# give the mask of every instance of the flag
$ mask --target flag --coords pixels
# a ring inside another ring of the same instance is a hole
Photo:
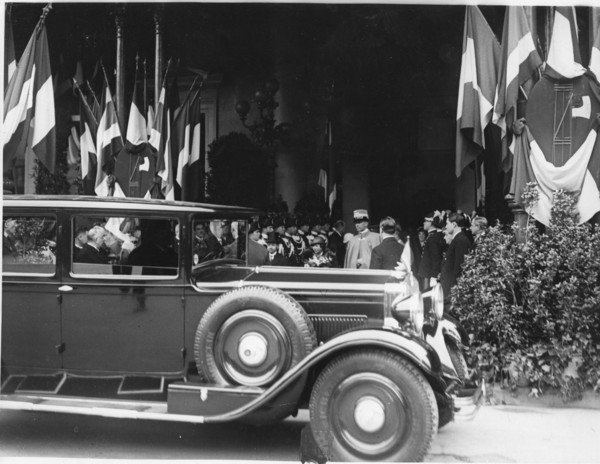
[[[73,126],[70,133],[68,137],[67,162],[69,166],[75,166],[80,164],[79,159],[79,155],[80,145],[79,138],[75,129]]]
[[[159,100],[156,109],[156,116],[149,142],[156,152],[156,177],[161,179],[160,186],[162,197],[168,200],[174,200],[173,175],[171,149],[171,122],[170,109],[168,104],[166,87],[163,81]],[[155,188],[151,188],[147,194],[154,198],[158,198],[158,193]]]
[[[23,158],[26,151],[31,150],[50,172],[54,172],[55,164],[55,144],[56,134],[54,96],[46,31],[44,21],[40,20],[26,47],[5,93],[4,106],[4,121],[2,127],[2,138],[4,153],[4,167],[7,172],[7,164],[11,164],[16,158]]]
[[[485,140],[484,131],[492,116],[497,82],[497,74],[500,57],[500,45],[480,10],[477,6],[466,6],[465,19],[463,38],[463,48],[457,106],[455,175],[459,177],[465,167],[474,161],[485,147]]]
[[[80,145],[81,175],[84,195],[93,195],[95,192],[95,185],[97,164],[96,145],[96,136],[98,129],[98,124],[92,111],[85,97],[81,91],[80,87],[76,85],[79,97],[80,117]]]
[[[100,121],[102,114],[102,108],[98,100],[96,95],[89,82],[90,81],[86,81],[86,82],[90,96],[89,98],[89,102],[91,109],[96,121]]]
[[[138,63],[136,59],[136,64],[133,95],[129,113],[126,137],[126,146],[129,153],[134,154],[142,154],[147,146],[148,137],[147,134],[146,120],[144,115],[143,94],[138,87]]]
[[[600,30],[597,30],[595,36],[594,44],[591,50],[590,57],[589,66],[588,64],[589,69],[594,75],[597,81],[600,82]]]
[[[202,125],[201,102],[200,98],[195,98],[193,102],[190,111],[191,144],[188,177],[187,200],[197,202],[202,201],[204,192],[204,135],[202,129]]]
[[[172,131],[173,131],[171,140],[172,152],[176,162],[176,181],[181,190],[181,194],[179,195],[179,199],[184,199],[187,197],[185,177],[187,176],[187,168],[189,163],[190,151],[190,132],[189,109],[189,101],[186,100],[180,110],[174,118]]]
[[[327,120],[326,124],[325,139],[325,143],[327,147],[322,156],[321,165],[319,172],[318,185],[323,188],[324,192],[324,201],[327,202],[328,200],[328,167],[329,149],[331,146],[331,124],[329,120]]]
[[[5,65],[4,74],[4,89],[6,90],[9,82],[15,71],[17,66],[15,53],[14,40],[12,28],[12,24],[10,7],[7,5],[7,10],[5,27],[4,60]]]
[[[516,115],[516,109],[520,86],[527,82],[542,63],[541,59],[535,47],[523,6],[507,6],[505,15],[501,48],[501,58],[497,89],[495,97],[492,121],[502,129],[503,139],[505,136],[507,127],[511,127]],[[510,167],[510,160],[508,156],[508,151],[504,150],[503,156],[504,170],[508,171]]]
[[[98,124],[98,129],[96,139],[96,151],[98,162],[96,173],[95,191],[98,196],[116,196],[123,197],[125,196],[114,176],[114,171],[115,159],[123,149],[124,145],[120,129],[117,118],[117,114],[114,102],[107,82],[105,82],[103,96],[103,109],[102,116]]]
[[[545,71],[550,76],[556,79],[572,79],[585,73],[585,69],[582,64],[579,48],[575,8],[571,7],[555,7],[554,19],[551,39],[548,54],[547,65]]]

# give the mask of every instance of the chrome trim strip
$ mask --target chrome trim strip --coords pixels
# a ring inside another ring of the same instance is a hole
[[[368,291],[376,293],[383,293],[385,284],[332,283],[330,282],[294,282],[288,281],[284,282],[280,281],[252,281],[238,280],[240,281],[220,282],[212,282],[203,286],[200,282],[196,281],[194,287],[202,292],[207,291],[214,291],[231,289],[241,287],[256,286],[275,287],[284,291],[303,290],[312,290],[327,291],[329,296],[331,290],[341,290],[350,291],[354,290],[363,291]],[[348,296],[347,292],[344,296]]]
[[[357,275],[386,276],[390,277],[392,275],[392,271],[384,270],[358,269],[336,268],[307,268],[287,266],[262,266],[259,273],[267,274],[304,273],[324,274],[337,275]]]

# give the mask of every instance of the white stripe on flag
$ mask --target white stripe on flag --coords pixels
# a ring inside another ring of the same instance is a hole
[[[129,117],[126,138],[132,145],[137,146],[147,142],[147,129],[145,119],[136,105],[132,103]]]
[[[99,147],[97,151],[98,153],[105,147],[111,144],[111,141],[115,138],[120,137],[120,129],[117,122],[114,122],[112,125],[102,132],[100,140],[98,141]]]
[[[33,131],[32,142],[32,148],[36,145],[46,137],[46,136],[55,126],[54,93],[51,75],[39,89],[36,96],[35,113],[35,123],[32,122]]]
[[[595,74],[596,78],[600,81],[600,50],[594,46],[591,51],[591,56],[589,65],[589,69]],[[600,37],[600,30],[598,34]],[[596,40],[600,42],[600,41],[600,40]]]
[[[199,121],[194,127],[192,137],[192,142],[190,158],[190,165],[198,161],[199,162],[201,149],[200,150],[201,134],[201,124]]]
[[[572,43],[571,26],[571,22],[557,9],[555,12],[552,34],[552,38],[548,53],[547,64],[558,73],[564,77],[570,79],[580,76],[585,73],[585,68],[579,63],[575,62],[575,56],[574,47],[580,45]],[[575,30],[577,34],[577,29],[574,24]]]
[[[82,179],[86,177],[89,173],[89,165],[90,161],[89,159],[90,153],[95,153],[95,147],[93,142],[90,128],[86,121],[84,133],[80,136],[81,158],[81,163]]]
[[[469,37],[467,40],[467,46],[462,60],[460,81],[457,112],[457,121],[462,117],[462,113],[464,98],[464,84],[471,82],[473,88],[477,93],[478,97],[480,118],[482,129],[486,127],[491,117],[491,110],[494,104],[486,99],[477,81],[477,66],[473,39]],[[485,143],[485,139],[481,140]]]
[[[8,65],[8,71],[7,82],[4,84],[6,85],[9,83],[13,75],[16,70],[17,65],[15,60],[13,59]]]
[[[4,119],[2,126],[2,139],[3,145],[7,144],[11,139],[13,135],[16,131],[20,123],[26,119],[27,111],[33,107],[33,93],[32,89],[34,78],[33,79],[34,72],[32,75],[23,85],[17,105],[9,110]]]
[[[189,148],[190,150],[189,142],[190,128],[189,124],[186,124],[184,132],[184,145],[181,150],[178,156],[178,162],[176,180],[179,185],[183,188],[183,170],[185,166],[189,164]]]
[[[506,76],[506,88],[508,88],[515,78],[517,78],[519,74],[519,70],[521,63],[525,62],[532,51],[536,51],[531,33],[529,32],[519,40],[516,48],[512,50],[507,59]]]

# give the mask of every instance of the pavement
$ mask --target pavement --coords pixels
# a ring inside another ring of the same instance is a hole
[[[544,463],[600,463],[600,410],[592,409],[511,406],[483,406],[474,420],[467,422],[454,422],[441,429],[434,441],[426,462],[511,462]]]

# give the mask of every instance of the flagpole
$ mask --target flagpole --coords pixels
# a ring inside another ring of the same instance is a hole
[[[147,99],[147,67],[146,58],[144,58],[143,63],[144,74],[143,83],[144,87],[143,98],[144,109],[143,110],[146,115],[147,115],[148,108]]]

